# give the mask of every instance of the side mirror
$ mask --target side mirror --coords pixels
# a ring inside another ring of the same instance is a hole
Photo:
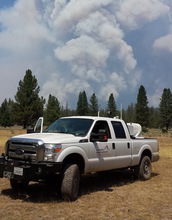
[[[97,133],[91,133],[91,140],[89,141],[94,142],[98,141],[101,142],[107,142],[108,139],[106,130],[104,129],[99,129],[99,132]]]
[[[32,133],[34,133],[34,128],[30,127],[28,128],[27,129],[27,134]]]

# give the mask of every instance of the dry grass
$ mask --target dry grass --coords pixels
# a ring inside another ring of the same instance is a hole
[[[11,219],[9,220],[21,220],[24,218],[28,220],[51,220],[55,219],[62,220],[81,220],[102,220],[106,219],[131,220],[168,220],[172,219],[172,147],[172,134],[161,134],[152,133],[152,136],[157,136],[159,141],[160,155],[160,159],[157,163],[153,163],[153,171],[152,178],[148,181],[144,182],[140,181],[134,181],[131,173],[127,172],[113,172],[105,174],[101,176],[96,174],[88,176],[84,176],[82,179],[81,195],[78,200],[72,203],[69,203],[61,201],[58,194],[54,193],[54,189],[43,184],[30,184],[28,191],[19,192],[16,194],[11,190],[8,180],[4,179],[0,179],[0,189],[1,193],[0,198],[0,218],[3,220]],[[3,146],[7,138],[16,134],[25,132],[22,130],[0,130],[0,152],[3,152]]]

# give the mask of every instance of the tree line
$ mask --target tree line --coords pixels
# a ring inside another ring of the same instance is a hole
[[[169,88],[164,88],[160,101],[158,108],[148,107],[148,101],[146,91],[143,85],[141,85],[138,91],[137,99],[135,104],[131,103],[126,109],[117,109],[116,101],[115,101],[113,93],[109,94],[107,105],[105,109],[100,108],[97,96],[94,92],[88,101],[86,91],[81,91],[78,95],[78,99],[75,110],[68,108],[68,105],[64,106],[61,106],[58,98],[50,94],[46,103],[45,98],[39,96],[40,88],[37,81],[36,77],[32,73],[32,71],[28,69],[23,79],[24,80],[20,80],[14,100],[10,99],[9,100],[5,99],[0,107],[0,125],[4,127],[9,127],[15,125],[22,125],[24,129],[29,126],[33,126],[38,117],[43,116],[44,118],[45,125],[48,125],[60,117],[65,116],[79,115],[83,116],[87,115],[94,116],[98,115],[108,117],[122,117],[125,122],[133,122],[141,124],[145,132],[147,128],[161,128],[167,130],[171,127],[172,121],[172,94]]]

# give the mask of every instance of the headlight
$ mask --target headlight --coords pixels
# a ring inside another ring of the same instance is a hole
[[[45,149],[44,160],[47,161],[54,161],[56,154],[60,152],[62,148],[61,144],[45,144]]]

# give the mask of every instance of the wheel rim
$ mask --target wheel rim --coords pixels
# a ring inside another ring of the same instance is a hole
[[[144,173],[144,175],[147,175],[145,176],[150,175],[150,164],[148,160],[146,161],[145,161],[143,169]]]

